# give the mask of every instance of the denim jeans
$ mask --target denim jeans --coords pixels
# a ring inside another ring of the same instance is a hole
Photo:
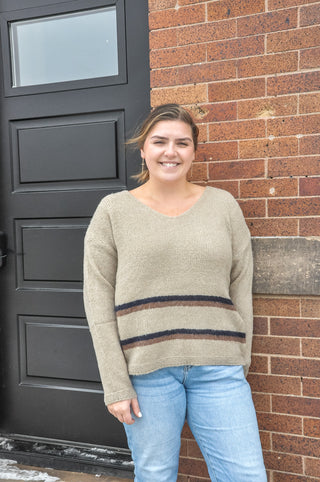
[[[217,482],[267,482],[263,459],[255,411],[252,400],[250,387],[245,379],[242,366],[182,366],[165,368],[145,375],[131,376],[132,382],[138,396],[142,418],[136,418],[134,425],[124,425],[135,466],[135,482],[176,482],[178,470],[181,432],[186,419],[206,461],[211,480]]]

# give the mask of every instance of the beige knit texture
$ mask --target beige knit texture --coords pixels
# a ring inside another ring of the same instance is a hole
[[[126,191],[109,195],[101,201],[92,219],[85,238],[84,277],[84,300],[87,317],[96,353],[106,404],[135,397],[129,375],[146,373],[169,366],[194,365],[244,365],[246,373],[250,363],[252,332],[252,257],[250,235],[241,211],[235,199],[225,191],[207,186],[200,199],[186,212],[174,218],[160,213],[142,203]],[[187,305],[178,301],[167,306],[160,303],[156,306],[146,304],[141,308],[116,316],[114,307],[150,298],[200,296],[219,297],[232,300],[234,310],[227,305],[205,306],[196,303]],[[246,334],[245,344],[237,339],[225,339],[219,335],[220,331]],[[219,333],[217,337],[202,336],[203,330]],[[139,340],[131,349],[127,344],[128,339]],[[163,332],[170,335],[162,338],[155,335]],[[189,336],[179,334],[188,329]],[[179,335],[170,336],[171,331]]]

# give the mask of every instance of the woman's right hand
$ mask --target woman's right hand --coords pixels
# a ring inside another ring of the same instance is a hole
[[[133,399],[125,400],[117,402],[107,405],[109,412],[122,423],[125,423],[129,425],[133,424],[135,421],[131,413],[131,409],[134,414],[141,419],[142,415],[140,411],[139,404],[137,398]]]

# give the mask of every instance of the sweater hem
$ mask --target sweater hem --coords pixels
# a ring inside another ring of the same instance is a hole
[[[189,356],[185,358],[177,357],[173,357],[167,358],[163,360],[159,360],[155,363],[150,363],[137,366],[131,365],[129,363],[129,375],[143,375],[161,369],[169,367],[189,365],[200,366],[208,366],[225,365],[229,366],[234,365],[239,365],[244,366],[247,364],[246,360],[233,357],[229,357],[201,358],[200,361],[198,356],[193,357]]]

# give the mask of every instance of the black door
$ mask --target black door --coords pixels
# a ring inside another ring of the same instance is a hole
[[[149,90],[147,0],[0,0],[2,67],[1,98],[0,225],[2,248],[0,262],[0,299],[1,359],[0,432],[120,447],[125,447],[125,437],[119,424],[114,421],[105,408],[93,349],[84,313],[82,298],[82,265],[83,237],[90,218],[100,199],[109,193],[132,187],[130,176],[139,169],[139,157],[124,151],[123,143],[149,108]],[[7,252],[2,244],[6,236]]]

